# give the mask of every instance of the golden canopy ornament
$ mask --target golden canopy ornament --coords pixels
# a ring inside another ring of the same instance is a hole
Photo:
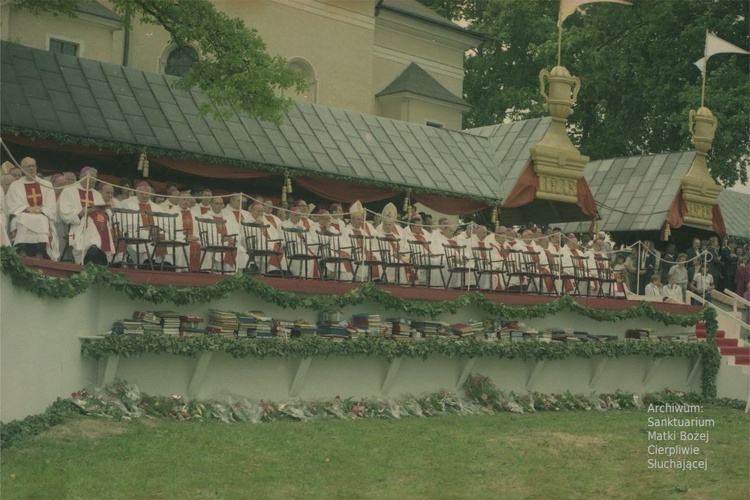
[[[581,86],[580,78],[571,75],[564,66],[555,66],[551,71],[543,70],[539,73],[540,92],[545,100],[545,104],[550,113],[552,122],[541,141],[530,148],[530,153],[539,182],[536,194],[537,198],[575,204],[577,200],[577,181],[583,177],[583,171],[590,158],[581,154],[573,144],[566,131],[567,117],[572,114]]]
[[[689,114],[689,129],[691,136],[691,143],[695,146],[696,154],[690,169],[681,182],[683,198],[687,207],[687,213],[684,218],[685,223],[690,226],[705,229],[712,231],[713,207],[718,204],[718,197],[723,188],[716,183],[710,174],[707,163],[707,156],[712,144],[719,121],[707,107],[702,106],[697,110],[691,110]]]

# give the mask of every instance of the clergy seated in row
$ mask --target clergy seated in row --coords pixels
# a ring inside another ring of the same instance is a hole
[[[394,266],[385,266],[384,272],[387,283],[416,284],[418,277],[414,271],[406,265],[402,266],[398,263],[408,264],[410,260],[408,240],[413,236],[413,228],[421,229],[418,225],[421,221],[411,221],[410,227],[405,229],[396,224],[398,213],[394,204],[390,203],[384,207],[379,218],[380,222],[376,230],[376,237],[384,238],[388,241],[381,241],[382,248],[378,256],[381,260],[394,263]]]
[[[359,281],[364,281],[368,280],[377,281],[381,280],[381,268],[379,264],[380,258],[377,254],[377,244],[374,240],[377,235],[376,231],[366,219],[365,210],[360,202],[357,201],[351,205],[349,210],[350,216],[350,223],[342,228],[342,238],[346,246],[350,248],[355,261],[358,260],[366,265],[355,265],[356,276],[354,276],[354,280]]]
[[[154,234],[155,224],[154,218],[148,213],[161,213],[160,207],[152,201],[153,189],[148,182],[142,181],[136,185],[135,196],[126,199],[120,203],[120,208],[139,212],[138,217],[128,217],[123,220],[123,227],[119,228],[122,233],[145,240],[150,240]],[[141,244],[135,244],[129,243],[126,248],[117,248],[118,254],[115,258],[115,262],[119,262],[123,258],[123,253],[128,253],[125,261],[136,262],[144,265],[150,261],[154,248],[153,243]],[[163,255],[156,255],[154,260],[151,264],[161,263]]]
[[[317,235],[309,229],[313,227],[312,222],[304,216],[298,206],[293,206],[289,211],[287,220],[281,221],[279,230],[270,227],[267,229],[270,239],[281,239],[284,243],[284,264],[291,275],[300,278],[319,278],[322,272],[316,257],[318,253],[317,246]],[[258,217],[259,221],[270,226],[269,221],[261,218],[262,209],[261,205]],[[268,243],[265,248],[269,248]]]
[[[55,193],[48,181],[42,179],[37,176],[37,163],[33,158],[27,157],[21,160],[21,171],[25,174],[10,184],[5,201],[6,214],[9,218],[9,236],[19,255],[55,260],[59,259],[59,250],[58,237],[55,225],[57,218],[57,209]]]
[[[188,248],[188,262],[185,262],[185,255],[181,252],[176,252],[175,263],[177,269],[187,269],[192,272],[197,272],[200,270],[201,248],[198,232],[198,226],[194,213],[191,209],[191,205],[195,205],[195,201],[188,191],[180,193],[176,207],[173,211],[178,214],[177,223],[177,237],[182,238],[189,243]]]
[[[326,210],[320,210],[317,214],[317,221],[312,224],[311,240],[320,259],[318,265],[323,266],[322,273],[327,278],[344,281],[353,281],[353,264],[351,248],[351,241],[345,241],[342,237],[342,232],[332,225],[332,215]]]
[[[243,243],[241,222],[239,223],[233,213],[227,213],[222,197],[212,197],[210,201],[210,211],[203,215],[198,215],[197,218],[211,219],[218,223],[200,226],[202,230],[208,233],[203,235],[202,241],[219,242],[224,245],[236,247],[236,251],[223,253],[208,253],[203,260],[201,271],[221,271],[222,269],[236,272],[240,272],[244,270],[249,260],[248,253]]]
[[[80,176],[81,180],[64,188],[58,201],[59,218],[68,226],[68,244],[72,250],[74,262],[80,264],[93,263],[106,266],[110,261],[115,251],[109,214],[106,210],[106,205],[101,194],[94,189],[97,179],[97,170],[91,167],[83,167]]]
[[[254,202],[250,207],[248,219],[244,222],[255,224],[255,227],[240,227],[240,244],[247,252],[252,260],[251,268],[256,269],[262,274],[281,275],[286,269],[286,264],[282,252],[283,232],[270,224],[266,216],[263,205],[259,202]]]

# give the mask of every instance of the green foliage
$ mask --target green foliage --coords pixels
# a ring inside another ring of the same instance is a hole
[[[339,355],[379,355],[391,359],[400,356],[425,358],[434,354],[465,357],[492,356],[529,360],[560,359],[569,356],[591,357],[596,356],[616,357],[631,355],[702,357],[702,392],[707,397],[716,397],[716,379],[720,363],[720,355],[716,346],[716,332],[718,328],[715,311],[709,307],[690,315],[674,314],[661,311],[646,301],[625,310],[615,311],[587,308],[568,295],[535,306],[511,306],[493,301],[478,292],[465,293],[452,301],[430,301],[401,299],[369,282],[339,295],[326,295],[288,292],[277,289],[247,275],[234,275],[216,284],[199,287],[158,286],[132,283],[121,274],[116,274],[101,266],[87,265],[81,272],[66,279],[51,278],[22,264],[12,248],[3,246],[0,250],[0,267],[13,284],[40,297],[59,299],[76,297],[95,285],[107,286],[132,299],[144,300],[154,304],[169,303],[180,305],[207,303],[221,299],[240,291],[247,292],[286,309],[305,309],[317,311],[334,307],[345,307],[372,301],[391,311],[415,318],[435,318],[443,314],[454,314],[470,306],[477,308],[494,322],[535,318],[569,311],[593,320],[613,322],[643,317],[668,325],[692,326],[701,321],[706,321],[707,343],[689,344],[616,342],[569,344],[495,343],[469,339],[461,342],[450,339],[430,338],[422,342],[398,342],[377,338],[365,338],[343,343],[333,343],[319,337],[309,337],[285,343],[272,339],[247,340],[212,336],[181,338],[165,336],[113,336],[83,344],[82,351],[85,355],[97,358],[107,355],[175,354],[193,356],[202,352],[226,351],[236,357],[297,356],[305,357]]]
[[[61,424],[68,420],[71,416],[81,414],[79,407],[69,400],[58,399],[44,411],[41,415],[33,415],[21,420],[15,420],[8,423],[0,423],[0,449],[9,447],[17,444],[44,431],[53,426]]]
[[[582,153],[597,159],[692,149],[687,129],[689,110],[699,108],[701,101],[701,72],[692,64],[703,56],[707,28],[718,36],[746,50],[750,44],[750,23],[745,2],[733,0],[632,0],[632,7],[604,3],[585,5],[585,15],[574,14],[565,21],[563,34],[562,65],[583,81],[578,103],[568,122]],[[469,21],[471,29],[498,38],[482,45],[476,53],[466,58],[465,98],[474,107],[465,117],[465,127],[473,127],[501,123],[506,117],[514,120],[546,116],[539,90],[538,75],[541,69],[556,65],[558,3],[544,0],[419,0],[444,14]],[[747,180],[745,166],[750,158],[750,137],[747,133],[747,117],[750,113],[750,57],[745,55],[716,54],[708,62],[706,104],[720,120],[709,162],[713,176],[724,185]]]
[[[473,373],[465,384],[465,399],[448,391],[440,391],[420,396],[407,396],[392,400],[377,400],[365,398],[335,398],[331,400],[278,402],[231,398],[224,401],[210,400],[186,400],[179,395],[155,396],[141,393],[136,385],[119,380],[108,386],[75,392],[69,399],[59,399],[41,414],[0,425],[0,449],[7,449],[18,445],[53,426],[63,424],[74,416],[83,414],[117,421],[144,418],[157,418],[175,420],[219,421],[229,424],[239,422],[307,421],[321,419],[336,419],[430,417],[450,414],[467,415],[508,412],[519,413],[546,411],[556,411],[642,409],[647,404],[709,404],[716,407],[743,409],[746,404],[741,400],[708,398],[692,393],[683,393],[666,389],[640,396],[629,393],[575,395],[568,392],[563,394],[519,393],[501,391],[489,377]]]
[[[305,89],[304,75],[288,67],[284,58],[267,54],[265,44],[255,30],[248,29],[240,18],[231,18],[216,9],[213,3],[208,0],[186,0],[164,1],[142,0],[111,0],[112,7],[124,17],[126,25],[132,21],[131,16],[137,16],[143,22],[163,27],[177,45],[194,45],[200,53],[200,60],[192,66],[186,75],[176,83],[176,87],[186,91],[197,87],[209,98],[198,106],[202,114],[211,113],[218,119],[231,117],[236,109],[261,119],[280,123],[291,102],[287,99],[275,96],[277,90],[292,88],[299,92]],[[74,17],[79,0],[68,0],[51,2],[47,0],[22,0],[19,5],[35,14],[50,13]]]

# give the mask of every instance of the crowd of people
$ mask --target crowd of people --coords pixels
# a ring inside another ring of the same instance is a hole
[[[685,302],[687,290],[710,299],[712,290],[729,288],[745,296],[750,280],[747,246],[731,242],[722,247],[715,236],[704,242],[695,238],[691,247],[680,254],[671,243],[662,254],[651,241],[617,249],[603,232],[584,242],[553,227],[541,228],[531,222],[521,228],[500,226],[494,231],[475,223],[456,225],[446,217],[433,222],[427,213],[400,214],[392,203],[376,214],[355,201],[345,213],[340,203],[316,210],[301,199],[277,207],[272,200],[244,195],[214,196],[210,190],[180,191],[179,186],[167,183],[167,194],[157,196],[145,180],[132,187],[121,181],[118,186],[98,180],[96,168],[84,167],[78,176],[70,172],[39,178],[35,159],[28,157],[2,175],[0,245],[12,245],[20,255],[56,260],[70,256],[76,262],[117,266],[158,266],[180,271],[239,272],[352,281],[380,281],[403,284],[560,295],[564,293],[618,297],[636,294],[670,302]],[[158,241],[183,242],[171,248]],[[123,240],[123,236],[138,236],[141,241]]]

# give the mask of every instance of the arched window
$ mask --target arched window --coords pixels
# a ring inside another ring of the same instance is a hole
[[[293,58],[288,62],[288,67],[304,74],[305,76],[305,80],[308,86],[307,90],[301,93],[288,96],[295,100],[313,103],[317,103],[317,80],[312,66],[305,60],[301,58]]]
[[[193,47],[186,45],[177,46],[172,49],[167,57],[164,69],[164,74],[180,77],[186,74],[194,63],[199,60],[198,52]]]

